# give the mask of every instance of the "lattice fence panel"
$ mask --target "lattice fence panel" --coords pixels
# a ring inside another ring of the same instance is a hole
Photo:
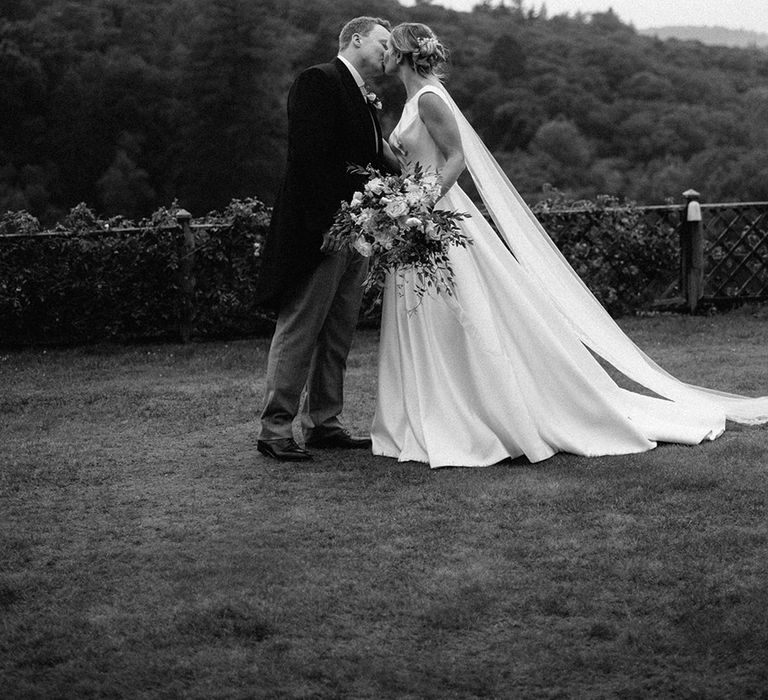
[[[680,297],[682,293],[682,284],[680,260],[681,259],[679,230],[682,222],[685,207],[681,205],[666,205],[664,206],[656,206],[638,207],[642,215],[643,222],[648,228],[653,230],[659,235],[667,237],[672,242],[677,263],[675,273],[670,275],[669,279],[665,281],[664,291],[659,295],[659,299]]]
[[[710,204],[702,206],[705,244],[704,253],[704,297],[714,299],[768,299],[768,203]]]

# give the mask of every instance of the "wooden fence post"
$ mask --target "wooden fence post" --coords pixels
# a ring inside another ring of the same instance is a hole
[[[681,242],[682,289],[689,312],[694,314],[703,295],[703,247],[702,216],[699,200],[700,194],[692,188],[682,193],[686,200],[686,204],[683,223],[681,227]]]
[[[194,282],[193,272],[194,252],[194,238],[190,223],[192,218],[190,213],[183,208],[176,211],[176,218],[182,232],[179,250],[179,283],[180,287],[179,334],[181,342],[186,343],[190,341],[192,329]]]

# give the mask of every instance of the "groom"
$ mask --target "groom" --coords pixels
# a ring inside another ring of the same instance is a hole
[[[383,166],[381,131],[370,91],[365,87],[365,79],[381,75],[390,26],[387,21],[371,17],[358,17],[346,23],[339,36],[339,55],[330,63],[314,66],[303,71],[294,82],[288,95],[288,168],[277,199],[263,253],[257,291],[260,305],[278,310],[277,322],[268,357],[265,404],[261,416],[261,432],[256,447],[262,454],[281,461],[311,460],[311,454],[293,440],[292,423],[299,411],[303,388],[308,389],[301,420],[306,447],[322,448],[369,448],[371,439],[351,436],[338,419],[343,406],[343,379],[362,298],[362,286],[367,270],[367,259],[347,248],[339,249],[328,240],[327,233],[342,200],[348,201],[364,181],[347,172],[347,164]]]

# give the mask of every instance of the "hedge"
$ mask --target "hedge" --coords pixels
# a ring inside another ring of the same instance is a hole
[[[44,343],[79,343],[105,340],[178,339],[180,332],[182,293],[180,269],[183,236],[175,215],[179,207],[161,208],[149,218],[136,223],[121,218],[101,219],[81,203],[51,232],[40,232],[36,220],[24,212],[8,212],[0,220],[0,234],[42,234],[0,239],[0,344],[8,346]],[[273,324],[268,314],[254,306],[253,293],[259,269],[257,247],[263,243],[269,220],[269,209],[257,199],[233,200],[223,212],[212,212],[193,223],[194,243],[193,268],[194,285],[192,337],[226,337],[267,333]]]
[[[556,190],[549,188],[547,198],[534,205],[533,211],[565,257],[577,273],[612,316],[618,317],[642,311],[661,296],[667,286],[678,279],[680,261],[679,242],[675,224],[649,218],[646,209],[638,207],[632,201],[623,201],[611,196],[599,196],[594,200],[569,200]]]
[[[180,262],[184,254],[182,230],[177,219],[178,207],[176,203],[137,223],[122,218],[102,219],[81,203],[51,232],[42,232],[36,219],[25,212],[8,212],[0,218],[0,346],[52,343],[83,343],[107,340],[125,341],[154,339],[169,340],[179,339],[183,302]],[[676,278],[678,262],[677,240],[672,226],[649,226],[644,219],[642,209],[606,196],[593,201],[569,201],[552,189],[547,198],[536,205],[534,211],[573,267],[613,316],[632,313],[646,306],[658,294],[660,285]],[[191,221],[194,243],[192,272],[194,279],[191,334],[192,338],[219,338],[270,334],[274,319],[253,303],[259,268],[258,251],[267,233],[270,211],[260,200],[234,200],[224,209]],[[365,299],[362,324],[377,325],[381,308],[374,294]]]

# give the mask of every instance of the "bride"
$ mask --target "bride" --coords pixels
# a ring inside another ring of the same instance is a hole
[[[561,452],[590,456],[635,453],[655,448],[658,441],[691,444],[715,439],[724,431],[726,419],[746,423],[768,422],[768,397],[752,399],[687,385],[666,373],[628,339],[568,265],[439,81],[446,51],[427,25],[407,23],[392,29],[385,61],[385,72],[397,75],[405,87],[407,100],[386,150],[394,166],[406,167],[417,162],[440,170],[443,196],[437,207],[472,214],[462,224],[474,245],[451,248],[450,257],[456,280],[454,296],[424,296],[419,304],[412,278],[388,279],[384,291],[379,361],[378,394],[372,429],[373,454],[443,466],[484,466],[524,455],[533,463]],[[455,181],[466,166],[499,233],[498,235]],[[598,356],[648,391],[643,394],[621,388],[596,360]]]

